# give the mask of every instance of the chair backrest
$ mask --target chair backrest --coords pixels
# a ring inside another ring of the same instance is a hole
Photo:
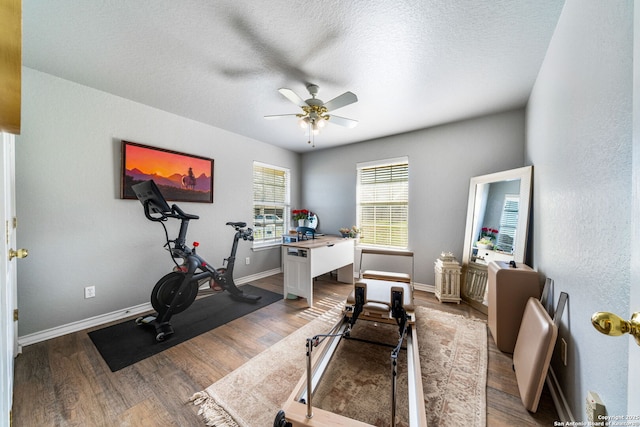
[[[308,236],[311,236],[312,239],[315,239],[315,229],[308,227],[300,226],[296,229],[298,236],[298,240],[303,240],[308,239]]]

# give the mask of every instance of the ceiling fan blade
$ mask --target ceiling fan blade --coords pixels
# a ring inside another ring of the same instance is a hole
[[[344,93],[333,99],[325,103],[324,105],[327,109],[327,111],[332,111],[343,107],[350,104],[357,102],[358,100],[357,96],[353,93],[349,91]]]
[[[329,117],[328,121],[335,124],[349,128],[353,128],[357,126],[358,122],[359,121],[334,115],[329,115]]]
[[[292,102],[301,107],[309,105],[292,90],[287,88],[281,88],[277,90],[284,96]]]
[[[286,117],[296,117],[299,115],[297,114],[283,114],[279,115],[267,115],[263,117],[268,120],[283,118]]]

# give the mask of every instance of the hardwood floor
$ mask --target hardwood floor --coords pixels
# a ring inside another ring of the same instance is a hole
[[[26,347],[16,360],[14,390],[13,426],[192,426],[205,425],[188,399],[193,393],[204,389],[311,320],[304,300],[281,300],[257,311],[114,373],[108,368],[85,331],[78,332]],[[488,331],[487,426],[551,426],[558,417],[546,385],[536,414],[525,410],[520,400],[510,355],[500,353]],[[321,302],[346,298],[351,286],[336,282],[326,275],[317,279],[314,295],[319,310],[323,310]],[[414,300],[419,305],[486,320],[486,316],[464,304],[441,304],[429,293],[417,291]],[[253,285],[281,293],[283,280],[281,274],[256,281]]]

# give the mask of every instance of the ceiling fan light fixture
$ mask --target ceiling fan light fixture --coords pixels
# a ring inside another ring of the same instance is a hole
[[[331,100],[325,104],[322,100],[316,97],[319,89],[317,85],[313,84],[307,84],[307,89],[311,95],[310,99],[304,100],[293,91],[287,88],[281,88],[278,90],[282,95],[302,109],[302,113],[273,116],[265,116],[265,118],[272,118],[290,116],[298,116],[298,124],[309,136],[309,143],[315,148],[314,136],[319,134],[321,129],[326,125],[326,121],[333,117],[332,123],[349,128],[353,127],[358,123],[355,120],[342,117],[329,115],[329,112],[357,102],[358,100],[357,96],[351,92],[346,92]]]

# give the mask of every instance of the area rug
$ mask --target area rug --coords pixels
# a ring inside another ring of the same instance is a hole
[[[486,426],[487,335],[485,322],[418,306],[416,312],[418,337],[426,413],[429,427],[440,426]],[[255,357],[205,390],[193,395],[191,399],[198,406],[206,425],[218,427],[249,427],[273,425],[275,416],[305,371],[305,343],[307,337],[326,332],[339,317],[339,312],[333,309],[331,315],[318,318]],[[359,341],[343,340],[337,353],[314,398],[315,406],[377,426],[390,425],[390,348]],[[398,426],[407,426],[406,401],[406,364],[403,359],[399,365],[398,392]],[[377,341],[384,341],[388,335],[388,325],[374,325],[370,322],[357,322],[353,335],[365,339],[375,336]]]
[[[172,317],[171,323],[175,332],[164,341],[160,342],[155,341],[156,332],[154,327],[150,325],[140,326],[136,325],[135,320],[129,320],[112,326],[89,332],[89,336],[112,372],[119,370],[165,350],[199,335],[282,299],[282,295],[247,284],[240,287],[246,294],[260,295],[261,299],[255,302],[243,302],[232,299],[228,292],[222,292],[197,299],[188,309]]]

